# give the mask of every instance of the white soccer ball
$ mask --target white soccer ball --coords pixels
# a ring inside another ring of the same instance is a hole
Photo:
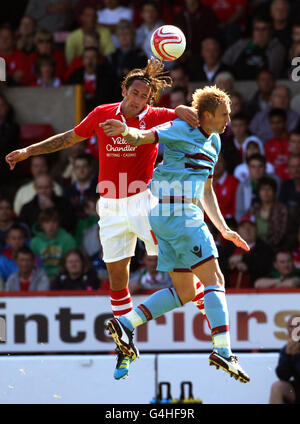
[[[184,52],[186,45],[186,41],[184,33],[180,29],[175,26],[169,25],[164,25],[155,30],[152,36],[150,41],[151,45],[151,49],[154,55],[159,59],[163,61],[172,61],[178,59]]]

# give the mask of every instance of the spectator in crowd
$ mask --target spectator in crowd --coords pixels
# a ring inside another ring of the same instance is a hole
[[[95,30],[93,30],[88,32],[84,33],[83,38],[83,51],[91,47],[96,48],[98,52],[99,52],[100,38],[99,33]],[[83,67],[83,53],[82,55],[76,56],[72,61],[68,67],[64,75],[64,80],[67,81],[70,76],[75,70]],[[105,59],[100,53],[99,54],[99,65],[101,65]]]
[[[50,288],[49,284],[49,280],[46,273],[42,268],[38,268],[35,264],[33,252],[28,247],[24,246],[17,251],[16,257],[17,271],[12,274],[7,280],[5,286],[5,291],[46,291]]]
[[[168,272],[157,271],[157,256],[152,256],[145,253],[143,260],[144,267],[134,273],[131,278],[130,283],[130,289],[131,293],[135,293],[147,290],[155,290],[168,287],[172,287],[172,281],[168,273]]]
[[[84,200],[84,207],[83,205],[85,216],[79,219],[76,228],[75,235],[75,239],[78,247],[79,245],[85,254],[87,253],[82,245],[85,235],[86,231],[94,227],[99,222],[99,217],[97,211],[97,202],[99,197],[95,192],[87,195]],[[90,246],[88,243],[87,248],[91,247],[94,251],[95,249],[92,241]],[[87,242],[89,243],[89,238],[87,238]],[[99,246],[97,246],[97,251],[99,250]],[[90,256],[89,252],[86,256]],[[99,237],[96,238],[99,240]]]
[[[287,115],[286,110],[277,108],[272,108],[269,113],[269,124],[274,136],[266,142],[265,147],[264,145],[265,151],[266,160],[273,164],[275,168],[275,172],[278,176],[278,168],[287,162],[289,141],[289,135],[287,129]]]
[[[118,91],[118,81],[112,66],[106,61],[101,64],[100,65],[98,49],[94,47],[89,47],[84,50],[83,55],[83,66],[74,70],[66,82],[66,84],[80,84],[83,86],[86,112],[88,113],[100,104],[113,102],[121,96]]]
[[[126,21],[131,22],[133,18],[133,11],[131,8],[122,6],[119,0],[104,0],[105,8],[98,10],[97,15],[97,19],[98,23],[104,26],[110,30],[113,36],[114,43],[116,47],[119,47],[119,40],[116,34],[116,29],[118,25],[121,21]]]
[[[290,46],[291,39],[290,34],[290,3],[286,0],[273,0],[270,7],[270,14],[272,22],[273,33],[272,34],[273,37],[278,39],[281,43],[286,49]]]
[[[294,208],[298,204],[300,203],[300,154],[290,154],[288,158],[288,164],[287,164],[289,175],[290,173],[291,178],[283,181],[279,197],[279,200],[290,208]]]
[[[252,135],[248,137],[243,144],[243,163],[237,165],[234,171],[234,176],[240,181],[245,181],[245,179],[249,177],[249,169],[247,163],[247,159],[251,156],[255,154],[259,154],[264,155],[264,150],[262,142],[257,137]],[[274,166],[270,162],[266,162],[266,174],[274,174],[275,172]]]
[[[266,109],[256,113],[251,121],[250,126],[250,131],[257,136],[262,140],[264,144],[268,140],[275,136],[270,126],[269,121],[268,114],[272,108],[279,108],[285,110],[287,114],[287,131],[289,132],[293,131],[296,127],[298,123],[299,119],[299,114],[290,108],[290,104],[291,94],[290,89],[285,85],[277,85],[272,92],[271,99],[271,106],[268,106]]]
[[[14,197],[13,209],[16,215],[19,215],[22,207],[24,204],[32,200],[36,193],[33,180],[37,176],[43,174],[48,174],[49,170],[46,156],[32,156],[30,159],[30,173],[33,179],[29,182],[22,185],[17,191]],[[57,196],[61,196],[63,191],[59,184],[53,181],[54,187],[54,191]]]
[[[300,155],[300,128],[297,128],[289,134],[288,147],[288,155]],[[291,178],[291,176],[288,169],[288,156],[287,158],[281,165],[277,167],[277,174],[282,180],[286,180]]]
[[[221,148],[225,158],[226,162],[226,168],[232,175],[236,167],[242,162],[243,158],[243,147],[245,142],[247,142],[250,137],[248,127],[248,120],[246,116],[242,113],[237,113],[232,116],[230,128],[232,135],[226,138],[226,142],[222,143]]]
[[[83,10],[86,6],[90,6],[94,8],[97,12],[99,9],[103,9],[105,7],[104,2],[104,0],[77,0],[76,4],[74,8],[74,13],[76,20],[76,21],[80,26],[81,22],[81,15]]]
[[[16,260],[17,253],[20,248],[25,246],[27,235],[23,227],[19,225],[15,224],[7,231],[6,242],[6,249],[2,253],[0,257],[0,275],[1,279],[5,282],[9,277],[13,273],[17,271],[17,267]]]
[[[255,288],[272,288],[295,287],[300,287],[300,270],[297,270],[294,265],[292,253],[288,250],[280,249],[275,253],[273,263],[273,269],[270,274],[266,277],[259,278],[255,283]]]
[[[297,60],[295,65],[292,63],[293,59],[300,56],[300,21],[298,17],[298,20],[294,21],[291,28],[291,43],[290,43],[287,57],[286,70],[284,77],[291,78],[292,78],[292,74],[294,69],[297,68],[299,64]],[[298,70],[296,69],[296,72],[298,76]],[[297,15],[293,15],[295,16],[299,16],[299,14]]]
[[[10,181],[14,185],[18,180],[18,174],[14,177],[9,171],[9,170],[5,164],[4,156],[12,149],[18,148],[19,146],[20,127],[14,118],[14,111],[12,107],[4,95],[0,93],[0,141],[1,139],[0,148],[0,186],[1,190],[8,186]]]
[[[215,78],[215,85],[222,90],[223,90],[230,95],[232,94],[234,88],[234,84],[235,80],[233,75],[229,72],[225,71],[224,72],[218,73]]]
[[[28,238],[31,235],[28,226],[18,219],[19,218],[14,217],[13,207],[12,206],[12,202],[6,197],[1,197],[0,200],[0,254],[6,247],[6,241],[8,232],[14,225],[18,224],[23,228]]]
[[[222,2],[215,0],[202,0],[202,4],[212,8],[216,15],[219,22],[220,35],[220,39],[222,43],[223,48],[229,47],[231,45],[239,38],[240,38],[243,31],[244,23],[244,19],[246,15],[246,11],[248,0],[222,0]]]
[[[236,192],[239,182],[234,176],[227,172],[227,167],[222,153],[220,153],[216,164],[214,170],[213,181],[213,185],[215,193],[217,197],[219,206],[222,214],[224,218],[231,218],[235,217]]]
[[[268,69],[272,71],[277,79],[279,77],[283,74],[285,57],[286,52],[284,47],[276,38],[272,38],[272,34],[271,23],[269,18],[261,16],[255,16],[252,21],[253,25],[253,29],[251,38],[240,39],[228,48],[223,55],[222,59],[225,64],[233,69],[235,78],[238,80],[255,80],[259,71],[263,69]]]
[[[90,265],[87,259],[83,254],[80,249],[75,248],[68,251],[65,256],[63,260],[63,264],[59,273],[51,282],[51,290],[97,290],[100,284],[96,273]]]
[[[220,42],[216,39],[211,38],[207,38],[202,41],[201,46],[201,56],[202,60],[193,66],[193,69],[191,69],[190,77],[192,81],[204,81],[208,83],[213,83],[215,79],[218,74],[225,71],[230,71],[229,67],[222,63],[221,58],[221,49]]]
[[[52,58],[55,64],[55,77],[59,78],[62,82],[66,68],[64,53],[55,47],[54,37],[53,33],[49,30],[41,29],[36,33],[35,40],[36,49],[28,58],[29,76],[31,84],[35,82],[37,77],[37,70],[36,66],[38,58],[47,56]]]
[[[190,82],[189,75],[186,68],[183,64],[179,63],[176,63],[173,68],[169,69],[169,74],[172,80],[173,84],[172,83],[172,88],[182,88],[186,90],[188,103],[190,103],[192,98],[192,91],[191,87],[189,83]],[[160,106],[166,107],[170,107],[170,92],[167,92],[161,96],[159,103]]]
[[[280,351],[278,364],[275,371],[279,380],[273,383],[271,387],[269,404],[300,404],[300,344],[298,339],[299,331],[296,330],[299,325],[300,319],[299,315],[292,315],[289,319],[287,323],[288,336],[287,343]],[[294,333],[296,333],[297,339],[295,339]]]
[[[274,75],[271,71],[267,69],[262,69],[258,74],[256,80],[257,89],[252,97],[246,104],[245,111],[249,119],[252,119],[257,112],[266,110],[269,107],[271,107],[271,96],[273,89],[274,91],[276,81]]]
[[[174,24],[182,30],[186,37],[187,43],[186,50],[181,60],[187,63],[192,70],[194,64],[198,62],[201,58],[200,56],[199,45],[205,38],[217,38],[218,34],[218,21],[215,14],[212,9],[204,5],[197,0],[185,0],[185,8],[175,17]]]
[[[244,109],[244,105],[245,101],[243,95],[239,92],[234,90],[230,92],[231,104],[231,110],[230,114],[231,120],[234,115],[238,115],[240,114],[245,115]],[[221,136],[221,140],[223,141],[222,145],[227,142],[227,140],[233,136],[231,128],[231,121],[227,124],[225,131]]]
[[[85,203],[88,197],[96,194],[97,182],[97,176],[93,174],[92,159],[90,155],[86,154],[77,156],[74,160],[74,171],[76,178],[75,182],[65,187],[64,192],[64,198],[69,201],[74,211],[75,215],[77,221],[82,218],[86,217],[85,210],[84,212]]]
[[[119,23],[116,27],[115,33],[117,38],[119,47],[116,50],[116,51],[109,56],[109,60],[119,79],[118,87],[119,86],[127,73],[131,70],[137,68],[142,68],[146,66],[147,62],[147,58],[143,51],[140,47],[135,47],[135,29],[131,23],[127,21],[124,21]]]
[[[186,89],[185,89],[181,87],[174,87],[176,88],[172,88],[169,93],[170,99],[170,107],[173,109],[180,105],[188,105],[187,93]]]
[[[175,19],[178,14],[179,13],[183,12],[184,6],[184,0],[151,0],[157,6],[158,10],[158,16],[162,19],[163,24],[170,25],[174,25]],[[141,15],[141,0],[131,0],[130,3],[133,8],[134,12],[133,21],[135,26],[137,27],[143,23],[143,19]]]
[[[83,54],[83,42],[84,34],[93,31],[98,31],[100,40],[99,49],[99,53],[104,56],[111,54],[115,49],[113,41],[110,30],[104,26],[97,24],[97,13],[94,7],[86,5],[83,9],[80,16],[81,27],[71,32],[67,38],[65,45],[65,55],[68,66],[75,57]]]
[[[243,96],[240,92],[236,91],[232,91],[230,96],[231,100],[231,111],[230,116],[232,117],[237,114],[240,113],[245,113],[245,100]]]
[[[280,202],[276,201],[276,181],[268,176],[264,176],[258,181],[257,188],[258,201],[249,208],[249,213],[255,217],[258,231],[258,237],[274,249],[281,245],[283,242],[286,234],[288,215],[288,209],[286,205]]]
[[[88,216],[85,218],[80,220],[77,226],[76,237],[77,244],[89,259],[94,269],[98,276],[98,279],[102,282],[108,282],[108,273],[105,262],[103,260],[103,250],[100,238],[98,222],[99,218],[96,210],[96,206],[98,198],[94,195],[89,197],[86,202],[85,212]],[[109,284],[107,284],[107,289],[109,289]]]
[[[44,29],[48,30],[52,32],[65,31],[70,29],[73,22],[73,9],[75,4],[75,0],[59,0],[55,1],[51,0],[29,0],[25,13],[25,14],[33,18],[36,22],[39,29]]]
[[[87,148],[87,144],[83,143],[77,143],[69,148],[60,152],[59,160],[52,166],[51,170],[51,174],[63,187],[75,181],[76,179],[74,172],[74,160],[76,156],[83,154],[88,153]],[[98,172],[98,165],[96,170],[95,168],[95,172]]]
[[[32,84],[33,86],[44,87],[58,87],[62,85],[61,79],[55,76],[55,63],[52,57],[46,55],[44,56],[39,56],[36,61],[35,66],[37,76],[36,80]]]
[[[238,222],[241,218],[241,217],[245,215],[252,205],[258,201],[257,195],[257,191],[258,183],[261,178],[266,175],[266,160],[264,156],[260,154],[254,154],[247,159],[247,163],[249,170],[249,177],[244,180],[245,181],[239,183],[237,190],[236,201],[236,218]],[[280,179],[275,175],[268,175],[276,181],[277,185],[277,194],[279,193],[280,187]]]
[[[28,78],[28,74],[27,57],[23,52],[16,49],[15,44],[14,33],[11,27],[7,24],[3,24],[0,28],[0,55],[5,61],[7,68],[7,73],[12,79],[15,85],[21,85],[26,84]]]
[[[286,246],[290,249],[294,250],[295,246],[297,246],[298,241],[296,235],[298,235],[298,230],[300,226],[300,203],[299,201],[295,207],[289,208],[289,216],[287,229],[286,240],[287,238]],[[299,268],[298,265],[297,268]]]
[[[257,279],[266,275],[271,271],[272,265],[272,259],[273,255],[272,250],[269,246],[258,237],[257,227],[254,216],[246,215],[238,222],[238,232],[242,238],[246,241],[250,248],[250,252],[246,252],[239,248],[230,245],[230,255],[227,260],[226,267],[226,273],[229,283],[230,288],[250,288],[254,287],[254,283]]]
[[[159,11],[158,4],[153,1],[146,1],[141,7],[141,15],[143,22],[137,30],[136,35],[136,46],[141,48],[146,56],[150,59],[153,55],[150,44],[151,37],[154,31],[159,27],[163,25],[163,21],[159,19]]]
[[[29,55],[35,50],[35,41],[36,23],[34,19],[30,16],[24,15],[21,19],[17,33],[17,37],[16,46],[17,50],[22,51],[24,54]]]
[[[51,176],[47,174],[36,175],[34,182],[34,186],[36,194],[30,202],[24,204],[19,215],[21,221],[25,222],[33,232],[33,225],[37,222],[40,212],[46,209],[55,207],[61,217],[61,226],[68,231],[72,232],[75,224],[74,217],[74,213],[70,203],[63,197],[57,196],[54,191],[53,180]]]
[[[40,230],[36,229],[36,235],[31,240],[30,247],[34,253],[39,256],[46,272],[49,277],[52,278],[58,273],[61,261],[67,252],[71,249],[75,248],[76,244],[74,239],[67,231],[60,227],[60,218],[58,212],[53,208],[48,208],[41,211],[38,217],[38,225]]]
[[[296,239],[294,243],[291,247],[293,258],[295,266],[296,269],[300,269],[300,225],[299,225],[297,230],[295,239]]]

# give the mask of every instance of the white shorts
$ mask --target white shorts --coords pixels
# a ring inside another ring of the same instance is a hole
[[[148,216],[151,206],[158,200],[151,194],[150,189],[129,197],[118,199],[109,199],[101,197],[98,202],[97,209],[99,216],[100,238],[103,249],[103,260],[108,263],[134,256],[136,246],[137,238],[141,239],[145,244],[146,250],[149,255],[158,255],[158,248],[156,239],[150,225]]]

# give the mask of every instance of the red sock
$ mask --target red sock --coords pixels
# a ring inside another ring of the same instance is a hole
[[[117,317],[121,316],[129,312],[133,309],[132,300],[128,287],[127,288],[120,290],[110,290],[110,294],[112,310],[114,316]]]
[[[205,312],[204,305],[204,287],[203,285],[199,280],[196,284],[196,295],[192,301],[194,304],[201,312],[204,316],[208,324],[210,330],[211,328]]]

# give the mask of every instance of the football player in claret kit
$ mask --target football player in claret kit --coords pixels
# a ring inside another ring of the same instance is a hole
[[[160,142],[165,144],[164,161],[155,169],[150,189],[157,200],[150,212],[150,224],[157,238],[159,249],[157,270],[169,272],[173,282],[173,288],[158,291],[151,295],[145,302],[123,316],[109,320],[106,325],[117,345],[125,354],[134,358],[138,357],[138,350],[134,344],[132,334],[133,329],[174,309],[181,306],[194,298],[195,294],[194,275],[204,284],[204,304],[206,315],[210,325],[213,343],[213,351],[209,358],[210,364],[223,369],[233,377],[245,383],[251,381],[231,351],[229,331],[229,319],[224,286],[224,278],[217,261],[218,253],[214,240],[204,220],[203,210],[195,204],[200,199],[205,212],[224,238],[233,242],[237,246],[249,252],[249,247],[239,234],[229,228],[220,211],[212,183],[214,169],[221,147],[221,143],[219,134],[223,133],[230,119],[230,97],[223,91],[214,86],[195,90],[192,106],[197,110],[200,124],[199,128],[194,128],[179,118],[171,122],[146,131],[132,128],[117,120],[109,120],[101,124],[107,134],[112,136],[121,133],[127,142],[135,146]]]
[[[157,144],[148,145],[139,147],[133,147],[126,142],[122,136],[112,137],[105,134],[99,123],[111,118],[124,122],[132,127],[146,129],[180,117],[196,128],[199,124],[197,115],[192,108],[185,106],[179,106],[174,110],[151,106],[157,99],[162,88],[171,85],[171,79],[163,73],[163,64],[159,61],[152,58],[144,69],[135,69],[128,73],[123,82],[122,87],[123,102],[101,105],[97,107],[78,125],[73,129],[22,149],[11,152],[5,157],[12,171],[16,163],[24,160],[31,156],[49,153],[70,147],[74,144],[91,137],[96,134],[98,139],[99,161],[99,180],[98,189],[100,196],[98,204],[98,212],[100,216],[100,238],[103,248],[105,262],[109,273],[111,304],[114,316],[120,316],[132,310],[132,301],[128,286],[130,261],[135,251],[137,237],[144,241],[148,255],[157,255],[157,246],[152,233],[148,217],[148,209],[151,199],[151,194],[147,186],[151,179],[158,149]],[[127,375],[131,359],[119,351],[114,377],[118,379]]]

